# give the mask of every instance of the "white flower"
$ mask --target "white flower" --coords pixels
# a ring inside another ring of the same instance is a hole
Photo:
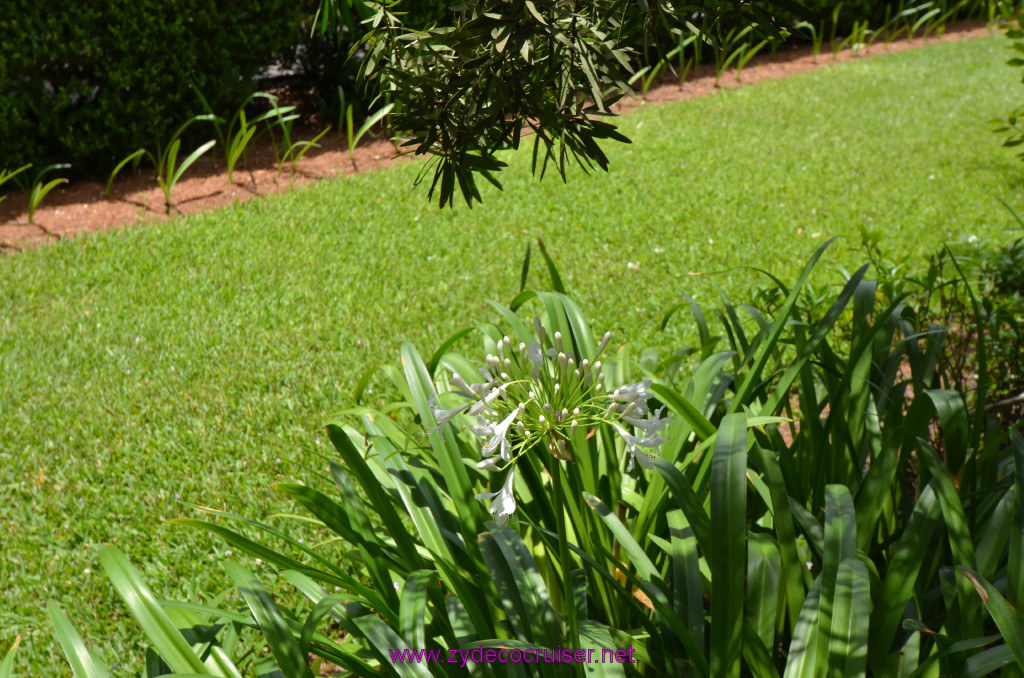
[[[507,525],[510,516],[515,511],[516,505],[512,489],[513,485],[514,471],[510,468],[505,482],[499,492],[478,494],[474,497],[479,500],[484,500],[493,498],[490,509],[496,525],[501,526]]]
[[[509,428],[515,419],[520,413],[520,409],[516,408],[500,423],[491,428],[492,436],[483,446],[481,452],[483,457],[490,457],[499,452],[502,459],[507,461],[511,459],[510,452],[511,446],[506,437]]]
[[[440,409],[438,399],[436,394],[432,394],[429,399],[428,403],[432,413],[438,425],[428,430],[428,434],[439,431],[442,432],[452,418],[458,414],[466,410],[472,403],[466,403],[458,407],[446,410]]]
[[[652,384],[650,378],[643,381],[621,387],[612,392],[608,397],[613,400],[624,402],[636,402],[643,401],[652,396],[647,390]]]
[[[527,347],[527,354],[530,361],[535,365],[541,365],[544,360],[544,354],[541,345],[538,341],[532,341]]]
[[[493,388],[489,393],[480,400],[471,406],[467,412],[471,415],[478,415],[484,412],[499,396],[502,391],[498,388]]]
[[[649,418],[645,419],[636,418],[631,416],[623,416],[622,420],[631,425],[644,431],[645,435],[652,435],[657,433],[666,427],[670,424],[675,423],[673,419],[661,417],[665,407],[663,406]]]
[[[493,425],[481,416],[477,416],[478,424],[470,426],[470,429],[473,434],[481,438],[487,438],[493,435]]]
[[[641,467],[649,470],[654,468],[654,462],[652,456],[637,448],[642,447],[647,447],[654,448],[664,442],[664,438],[658,435],[648,438],[646,437],[642,439],[629,433],[620,426],[616,424],[612,424],[613,427],[620,436],[625,441],[628,451],[632,454],[626,471],[631,472],[634,466],[634,461],[639,461]]]
[[[476,464],[477,469],[495,472],[499,472],[501,468],[498,464],[500,457],[496,457],[492,456],[484,459]]]
[[[486,383],[479,383],[469,384],[457,373],[453,373],[452,377],[452,381],[464,396],[469,397],[484,397],[488,388],[494,385],[494,379],[488,379],[489,375],[484,370],[485,374]]]

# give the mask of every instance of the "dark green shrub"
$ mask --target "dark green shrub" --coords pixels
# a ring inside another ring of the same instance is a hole
[[[60,9],[52,3],[10,0],[0,20],[0,131],[5,166],[70,162],[75,173],[102,177],[124,156],[140,146],[159,141],[188,118],[203,111],[192,87],[198,88],[216,110],[233,109],[256,88],[252,77],[272,60],[274,53],[298,40],[303,13],[302,3],[268,0],[202,2],[198,0],[114,0],[102,3],[81,3]]]

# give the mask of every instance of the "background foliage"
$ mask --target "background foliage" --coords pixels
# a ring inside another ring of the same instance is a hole
[[[140,145],[165,141],[170,132],[201,109],[194,86],[219,110],[232,109],[256,89],[254,77],[282,49],[294,43],[304,15],[301,3],[273,0],[202,2],[194,0],[86,3],[58,10],[53,3],[12,0],[0,18],[0,41],[5,47],[0,54],[0,128],[5,166],[14,167],[30,162],[42,167],[50,162],[70,162],[74,173],[98,176]]]

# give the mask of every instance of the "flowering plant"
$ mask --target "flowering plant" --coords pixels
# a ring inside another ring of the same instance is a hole
[[[654,469],[654,451],[666,440],[660,433],[674,420],[662,417],[663,407],[652,413],[646,401],[652,397],[649,378],[608,391],[599,358],[610,342],[611,332],[605,333],[593,357],[580,359],[559,330],[549,334],[540,318],[534,317],[534,341],[514,343],[506,334],[496,342],[496,353],[486,355],[486,366],[478,370],[484,381],[470,384],[457,371],[451,374],[456,393],[468,401],[449,409],[441,409],[436,396],[431,397],[431,408],[438,425],[431,430],[441,433],[455,416],[464,413],[477,418],[470,430],[483,441],[478,469],[507,474],[500,491],[476,494],[476,499],[492,499],[491,510],[497,525],[505,525],[516,507],[513,491],[515,466],[520,457],[536,450],[545,450],[556,460],[573,462],[572,441],[580,429],[591,437],[598,425],[607,424],[620,436],[629,454],[627,473],[632,471],[636,461],[645,469]]]

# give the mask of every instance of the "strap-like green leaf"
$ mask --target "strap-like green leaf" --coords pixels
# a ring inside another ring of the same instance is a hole
[[[820,606],[821,583],[822,579],[819,575],[806,597],[797,622],[794,628],[789,650],[784,678],[817,678],[823,674],[827,657],[820,656],[818,652],[819,644],[818,639],[819,635],[818,614]]]
[[[919,571],[928,554],[931,537],[940,520],[940,509],[934,487],[930,484],[921,490],[918,500],[895,549],[890,556],[882,584],[873,595],[873,608],[870,621],[869,662],[873,674],[882,675],[892,643],[898,630],[902,616],[915,585]]]
[[[821,593],[818,620],[819,631],[818,640],[819,644],[818,655],[822,657],[830,657],[830,640],[833,627],[833,607],[840,596],[838,580],[841,564],[856,557],[856,524],[854,506],[849,490],[845,486],[832,484],[826,487],[826,504],[824,534],[825,538],[825,546],[821,576]]]
[[[125,556],[116,547],[106,546],[99,550],[100,561],[111,582],[159,655],[173,671],[181,673],[193,673],[203,675],[211,675],[199,657],[168,617],[138,573]]]
[[[19,634],[0,663],[0,678],[12,678],[14,663],[14,657],[21,640],[21,636]],[[59,614],[63,617],[63,613],[57,608]],[[71,653],[67,653],[69,656],[69,660],[71,660]],[[55,604],[51,603],[50,606],[55,608]],[[51,611],[50,616],[53,621],[53,615]],[[76,672],[76,676],[84,675]],[[66,617],[63,619],[66,621]],[[56,622],[54,625],[57,626]]]
[[[108,678],[110,673],[108,668],[104,665],[87,649],[79,635],[63,611],[56,603],[51,601],[47,608],[48,617],[53,625],[56,637],[62,648],[76,678]],[[17,645],[17,641],[7,655],[3,666],[8,666],[8,674],[4,676],[3,667],[0,667],[0,677],[10,678],[10,665],[13,661],[13,655]]]
[[[242,594],[265,638],[278,665],[286,676],[297,678],[306,677],[313,678],[306,657],[270,595],[251,572],[237,562],[227,561],[223,566]]]
[[[780,595],[780,587],[781,559],[779,549],[768,533],[749,533],[747,546],[745,614],[750,627],[765,647],[775,647],[774,641]]]
[[[598,678],[612,678],[625,677],[626,673],[623,663],[618,663],[617,658],[624,657],[629,663],[629,657],[633,656],[634,665],[636,661],[632,647],[627,649],[617,647],[607,627],[595,621],[587,620],[580,623],[580,645],[582,649],[593,650],[593,659],[585,665],[586,675]],[[588,659],[592,656],[588,653]],[[635,665],[630,667],[636,669]]]
[[[1024,614],[1017,610],[1013,609],[1007,601],[992,584],[980,577],[969,569],[964,567],[958,567],[959,571],[975,589],[987,609],[1013,655],[1019,669],[1024,672]]]
[[[746,415],[742,413],[729,414],[723,419],[717,435],[711,471],[710,516],[712,537],[709,561],[712,575],[711,588],[711,635],[710,658],[711,674],[717,678],[738,678],[741,670],[745,564],[747,560],[746,549],[746,475],[747,441]]]
[[[1015,430],[1010,430],[1009,436],[1014,462],[1014,504],[1012,526],[1009,542],[1009,551],[1007,567],[1007,599],[1017,610],[1024,610],[1024,438]]]
[[[829,630],[828,659],[828,678],[855,678],[867,675],[868,627],[865,622],[871,613],[870,586],[867,567],[856,557],[849,557],[840,562],[835,585],[835,593],[831,610],[831,626]]]

